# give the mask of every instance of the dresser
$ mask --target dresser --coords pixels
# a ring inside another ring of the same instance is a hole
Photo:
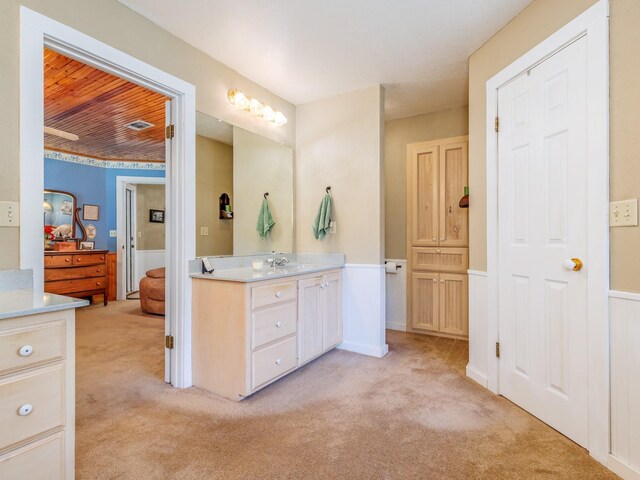
[[[79,298],[86,298],[99,294],[103,295],[105,307],[108,303],[107,284],[107,250],[79,250],[75,251],[44,252],[44,275],[45,285],[44,290],[47,292]]]

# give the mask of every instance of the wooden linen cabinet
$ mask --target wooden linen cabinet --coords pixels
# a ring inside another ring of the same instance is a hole
[[[468,339],[468,209],[459,207],[459,202],[468,183],[468,137],[464,136],[410,144],[407,147],[407,258],[408,275],[407,280],[407,331]]]

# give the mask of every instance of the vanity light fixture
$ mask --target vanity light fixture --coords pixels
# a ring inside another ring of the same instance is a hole
[[[229,102],[239,110],[245,110],[258,117],[262,117],[265,121],[273,123],[277,126],[282,126],[287,123],[287,118],[283,113],[274,109],[270,106],[262,103],[256,99],[248,96],[242,91],[235,89],[228,90],[228,96]]]

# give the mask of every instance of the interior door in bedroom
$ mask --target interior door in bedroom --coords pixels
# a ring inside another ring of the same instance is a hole
[[[586,38],[582,37],[498,90],[498,111],[500,122],[498,137],[498,186],[500,393],[581,445],[586,446],[588,437],[588,391],[587,282],[589,260],[587,256],[587,151]],[[578,262],[571,259],[580,259],[586,267],[580,270]]]

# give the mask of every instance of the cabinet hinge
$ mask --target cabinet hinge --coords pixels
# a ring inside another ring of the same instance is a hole
[[[166,139],[170,139],[174,138],[175,130],[174,126],[173,124],[169,124],[168,126],[167,124],[165,131],[165,135]]]
[[[495,132],[499,132],[499,118],[497,115],[495,118]]]
[[[495,354],[497,358],[500,358],[500,343],[498,342],[496,342],[495,347]]]
[[[169,349],[173,349],[174,347],[174,337],[172,336],[165,336],[165,348]]]

